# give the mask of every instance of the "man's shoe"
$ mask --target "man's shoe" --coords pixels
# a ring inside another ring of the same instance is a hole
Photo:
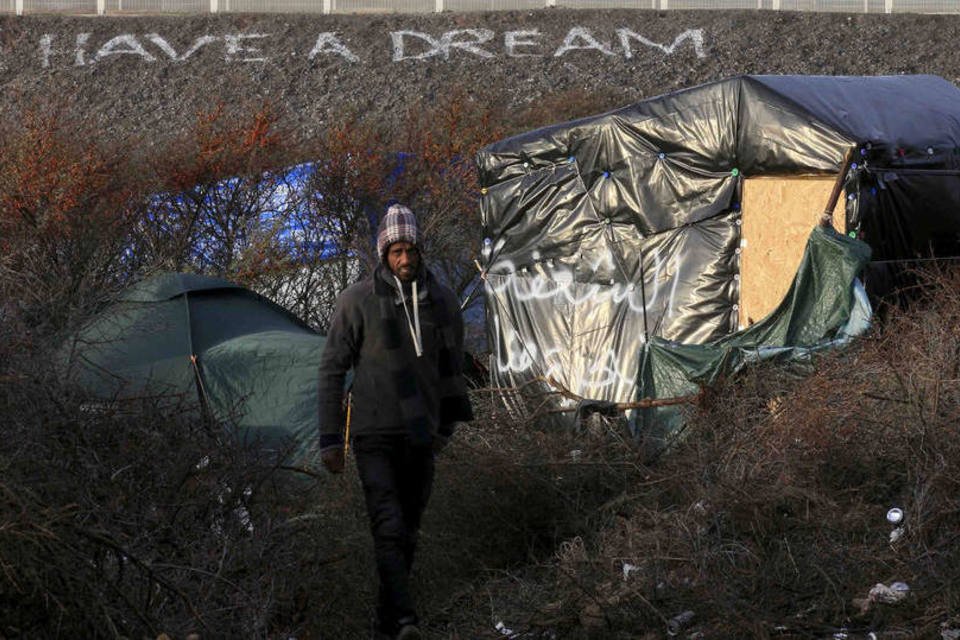
[[[405,624],[401,626],[395,640],[422,640],[422,635],[418,626],[414,624]]]

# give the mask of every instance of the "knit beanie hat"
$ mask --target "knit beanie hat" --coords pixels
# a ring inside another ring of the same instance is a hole
[[[401,241],[405,241],[415,245],[420,245],[419,232],[415,216],[409,208],[401,204],[395,204],[390,206],[380,222],[377,237],[377,249],[380,260],[384,260],[386,251],[391,244]]]

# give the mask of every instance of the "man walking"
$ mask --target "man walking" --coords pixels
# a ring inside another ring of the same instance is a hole
[[[402,205],[392,205],[381,220],[377,237],[377,250],[381,262],[370,277],[345,289],[338,299],[321,364],[320,387],[320,438],[322,463],[330,472],[341,473],[344,466],[344,382],[347,371],[352,368],[351,433],[357,468],[363,488],[372,532],[379,583],[377,616],[379,638],[415,640],[421,637],[409,582],[421,517],[430,495],[434,472],[434,453],[443,447],[457,423],[473,419],[462,371],[463,355],[463,323],[457,298],[426,269],[420,251],[421,241],[413,211]]]

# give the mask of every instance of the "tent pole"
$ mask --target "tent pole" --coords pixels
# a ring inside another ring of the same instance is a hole
[[[183,295],[185,312],[187,324],[189,356],[193,369],[196,388],[202,411],[206,414],[209,410],[200,372],[199,368],[197,355],[195,354],[192,333],[192,322],[188,298],[190,293],[185,291]]]

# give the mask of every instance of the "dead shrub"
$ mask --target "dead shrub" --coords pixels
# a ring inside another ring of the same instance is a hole
[[[78,122],[59,114],[25,106],[22,120],[0,127],[0,241],[0,312],[6,316],[19,316],[28,335],[45,336],[71,324],[107,299],[131,271],[123,249],[130,237],[131,207],[140,187],[135,177],[124,172],[120,145],[101,143]]]
[[[240,443],[219,426],[206,422],[189,404],[175,409],[146,400],[112,403],[94,402],[59,384],[36,354],[20,361],[16,373],[0,380],[0,413],[3,417],[4,445],[0,455],[3,476],[0,493],[0,636],[25,638],[186,636],[254,638],[299,631],[300,556],[297,550],[307,545],[323,549],[291,515],[302,509],[303,486],[252,443]]]
[[[960,553],[956,544],[960,523],[960,432],[956,427],[960,418],[960,271],[926,275],[924,296],[908,309],[891,309],[883,325],[845,350],[822,355],[802,371],[772,366],[753,368],[711,389],[688,417],[688,434],[682,445],[652,466],[635,465],[623,481],[626,488],[591,514],[592,527],[558,545],[554,561],[514,573],[512,580],[491,580],[482,592],[515,630],[537,636],[575,638],[662,637],[671,622],[683,621],[681,634],[699,633],[704,638],[824,637],[838,632],[916,637],[934,637],[958,605],[954,586],[960,578]],[[909,584],[909,594],[898,604],[886,604],[868,596],[875,584]],[[891,507],[901,508],[906,516],[898,534],[884,516]],[[493,637],[491,621],[474,619],[475,635]]]

